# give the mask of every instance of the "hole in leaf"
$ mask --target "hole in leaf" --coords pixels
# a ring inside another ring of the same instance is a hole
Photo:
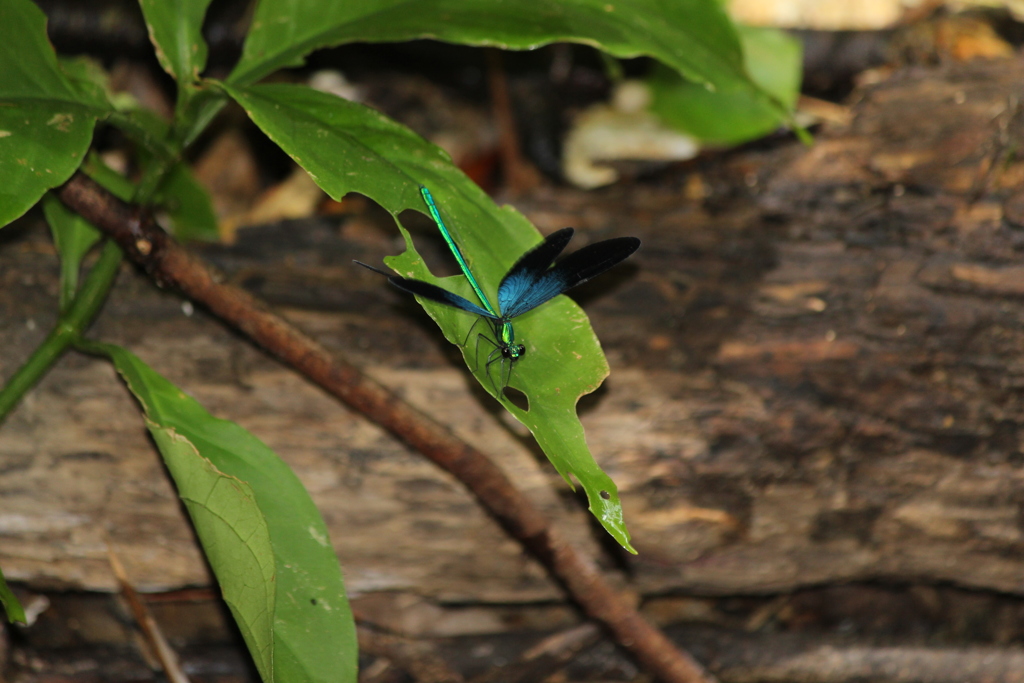
[[[399,221],[411,233],[415,248],[432,274],[438,277],[445,277],[460,274],[461,270],[454,256],[436,227],[428,216],[416,210],[407,210],[399,213]]]
[[[506,386],[503,390],[503,394],[507,400],[508,400],[519,409],[525,411],[529,411],[529,400],[526,394],[521,391],[510,386]]]

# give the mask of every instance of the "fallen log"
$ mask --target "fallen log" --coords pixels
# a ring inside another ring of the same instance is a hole
[[[614,372],[604,389],[580,406],[591,449],[619,486],[639,557],[603,550],[607,562],[639,593],[693,592],[711,595],[784,591],[808,585],[855,580],[941,581],[1020,594],[1022,434],[1024,248],[1024,165],[1013,156],[1020,143],[1023,64],[1005,61],[902,71],[859,92],[850,125],[827,127],[809,149],[796,143],[751,148],[697,160],[661,182],[591,193],[547,189],[517,205],[546,232],[572,224],[590,241],[627,233],[645,240],[635,263],[581,291]],[[205,316],[127,268],[92,334],[128,347],[221,416],[250,428],[294,466],[323,512],[353,592],[404,591],[438,602],[522,602],[557,598],[559,591],[453,481]],[[0,428],[0,563],[9,579],[35,586],[112,590],[105,543],[115,546],[135,586],[152,591],[210,582],[173,491],[148,441],[133,402],[103,362],[69,354]],[[391,291],[351,268],[349,259],[371,260],[396,249],[368,216],[337,224],[326,219],[248,230],[236,246],[203,250],[206,257],[328,347],[340,348],[417,406],[500,459],[512,477],[574,540],[600,555],[605,540],[538,452],[474,387],[430,322]],[[10,376],[54,320],[57,267],[44,235],[26,222],[23,235],[10,227],[0,248],[0,376]],[[408,627],[424,633],[437,626],[436,614]]]

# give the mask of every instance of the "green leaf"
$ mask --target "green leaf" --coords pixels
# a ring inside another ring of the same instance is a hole
[[[92,102],[98,107],[106,109],[111,106],[108,74],[103,69],[101,64],[93,58],[85,56],[79,56],[70,58],[58,57],[60,69],[67,79],[69,83],[79,94],[83,100]]]
[[[156,200],[166,211],[170,220],[173,233],[180,240],[218,241],[219,237],[218,225],[209,194],[195,178],[186,164],[179,161],[171,168],[157,192]]]
[[[195,179],[187,165],[180,159],[179,146],[172,138],[172,128],[166,121],[147,109],[133,107],[118,114],[112,121],[138,144],[138,159],[143,171],[144,183],[148,183],[141,192],[150,199],[144,203],[157,205],[165,210],[175,236],[184,240],[188,239],[214,241],[219,238],[216,219],[209,194]],[[140,200],[139,193],[134,191],[129,199]],[[223,101],[224,96],[218,93],[217,97]]]
[[[135,186],[132,182],[109,167],[102,160],[95,152],[90,152],[82,169],[84,173],[118,198],[125,202],[130,202],[135,192]]]
[[[139,162],[144,166],[143,176],[146,177],[150,165],[161,165],[167,168],[179,158],[181,148],[172,138],[172,130],[170,124],[153,111],[139,106],[134,103],[110,119],[111,123],[119,128],[138,145]]]
[[[206,87],[204,83],[201,87],[185,86],[187,97],[180,101],[176,114],[176,128],[177,140],[182,149],[192,144],[207,128],[210,123],[229,99],[218,89]]]
[[[151,202],[165,210],[175,236],[183,240],[196,240],[215,241],[219,239],[218,225],[209,194],[196,180],[187,165],[179,159],[176,149],[168,140],[171,130],[167,122],[149,110],[133,108],[118,114],[114,121],[139,145],[139,160],[145,172],[160,178]],[[108,168],[91,154],[84,170],[100,182],[125,201],[131,201],[136,196],[136,188],[125,179]]]
[[[423,0],[413,3],[402,0],[362,0],[358,2],[333,2],[322,0],[263,0],[258,4],[240,61],[228,80],[236,84],[249,84],[279,68],[301,64],[304,56],[315,49],[352,42],[382,42],[430,38],[454,43],[527,50],[555,42],[587,43],[619,57],[653,56],[693,80],[720,88],[738,82],[752,86],[743,71],[741,52],[732,24],[717,0],[632,0],[623,3],[612,0],[549,0],[541,4],[533,0]]]
[[[89,146],[96,117],[88,108],[68,103],[43,100],[21,100],[16,103],[6,102],[0,99],[0,226],[6,225],[32,207],[47,190],[65,182],[77,168]]]
[[[86,349],[109,356],[146,412],[147,425],[162,454],[190,514],[209,561],[264,681],[356,682],[357,653],[354,623],[346,597],[340,567],[323,521],[304,487],[286,464],[255,436],[232,422],[212,417],[203,407],[127,351],[117,346],[92,344]]]
[[[47,193],[43,199],[43,210],[51,231],[61,262],[60,295],[60,308],[62,312],[69,305],[78,289],[78,282],[82,259],[89,250],[101,238],[101,233],[93,225],[76,213],[70,210],[51,193]]]
[[[223,597],[240,629],[262,678],[272,681],[274,647],[272,617],[276,606],[274,553],[267,522],[260,510],[254,491],[246,482],[220,471],[210,460],[203,457],[195,444],[172,428],[147,419],[146,424],[177,486],[179,495],[193,521],[208,561],[220,582]]]
[[[225,88],[272,140],[294,158],[332,198],[338,199],[350,192],[358,192],[375,200],[395,216],[407,208],[427,213],[418,187],[429,186],[459,246],[485,291],[496,301],[495,290],[503,275],[520,256],[542,240],[537,230],[520,214],[509,207],[500,208],[453,164],[445,152],[370,108],[301,86],[276,84]],[[607,364],[585,313],[567,297],[560,297],[516,319],[517,340],[526,345],[527,355],[516,365],[509,384],[528,395],[529,411],[520,410],[497,390],[485,370],[486,353],[477,363],[476,334],[466,341],[476,320],[472,315],[430,302],[420,302],[452,343],[460,345],[469,367],[483,387],[531,430],[558,472],[572,485],[570,474],[577,478],[587,493],[591,511],[623,546],[631,550],[616,488],[588,451],[575,408],[578,398],[595,390],[608,374]],[[407,253],[388,260],[402,275],[437,283],[473,301],[475,296],[464,277],[439,279],[432,276],[416,253],[409,234],[399,224],[406,241]]]
[[[164,158],[176,158],[180,150],[188,146],[199,136],[226,101],[220,91],[212,91],[200,84],[199,77],[206,64],[208,49],[201,31],[205,15],[212,0],[139,0],[160,65],[177,81],[178,88],[173,127],[161,122],[160,133],[145,120],[121,120],[131,135],[138,141],[151,144],[150,150]],[[127,112],[134,112],[136,117],[146,115],[155,118],[151,113],[139,114],[138,104],[133,102],[122,107]],[[146,180],[140,184],[144,195],[152,189]]]
[[[661,67],[656,69],[650,80],[653,96],[652,110],[667,123],[706,142],[731,145],[755,139],[773,131],[786,121],[784,111],[761,93],[736,84],[711,92],[700,86],[686,81],[669,68]],[[787,109],[791,109],[798,97],[802,76],[802,48],[799,41],[777,29],[737,26],[743,46],[746,66],[753,80]]]
[[[84,97],[68,80],[62,72],[46,33],[46,17],[36,5],[28,0],[4,0],[3,13],[0,23],[0,73],[4,74],[0,82],[0,99],[32,99],[44,97],[54,100],[103,107],[104,101]]]
[[[27,624],[26,616],[22,607],[16,597],[7,584],[2,572],[0,570],[0,602],[3,606],[8,618],[11,623],[18,622]]]
[[[30,0],[4,0],[0,15],[0,151],[0,227],[12,221],[37,202],[46,190],[64,182],[81,163],[90,142],[96,118],[106,112],[107,103],[91,89],[74,84],[62,74],[55,54],[47,39],[44,14]]]
[[[205,66],[208,50],[201,33],[204,16],[211,0],[138,0],[161,67],[182,84],[195,82]]]
[[[176,149],[184,148],[196,138],[223,104],[223,99],[210,98],[210,93],[197,85],[199,77],[205,66],[208,53],[208,48],[201,31],[204,18],[211,0],[139,0],[160,65],[177,81],[178,85],[173,142]],[[143,191],[149,190],[147,183],[142,182]]]

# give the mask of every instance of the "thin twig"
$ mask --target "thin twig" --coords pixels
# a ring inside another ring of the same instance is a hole
[[[561,583],[586,614],[605,625],[624,648],[628,649],[649,672],[667,683],[694,683],[714,680],[691,656],[677,649],[665,635],[643,618],[626,597],[614,590],[597,569],[595,563],[562,535],[486,455],[457,438],[450,430],[408,404],[350,364],[326,350],[273,313],[243,289],[220,283],[209,269],[153,224],[151,217],[124,203],[79,172],[57,192],[63,202],[116,240],[131,259],[141,266],[158,284],[174,288],[206,308],[311,381],[379,425],[453,475],[476,496],[481,505]]]
[[[166,640],[161,629],[150,611],[130,582],[123,566],[118,557],[108,545],[108,561],[120,586],[122,593],[128,602],[135,619],[155,657],[169,680],[173,683],[189,683],[189,679],[181,667],[177,655]]]

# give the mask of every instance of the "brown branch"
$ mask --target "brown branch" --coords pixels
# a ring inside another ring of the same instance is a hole
[[[59,199],[117,241],[127,254],[161,286],[173,287],[193,301],[199,303],[305,377],[384,428],[461,481],[494,518],[550,571],[588,615],[606,626],[622,646],[630,651],[644,668],[666,683],[693,683],[714,680],[693,658],[677,649],[663,633],[644,619],[626,597],[616,592],[602,576],[592,560],[566,540],[488,457],[456,437],[449,429],[420,412],[365,375],[358,368],[333,355],[269,310],[243,289],[220,283],[209,268],[157,228],[149,215],[118,200],[80,172],[58,190]]]

